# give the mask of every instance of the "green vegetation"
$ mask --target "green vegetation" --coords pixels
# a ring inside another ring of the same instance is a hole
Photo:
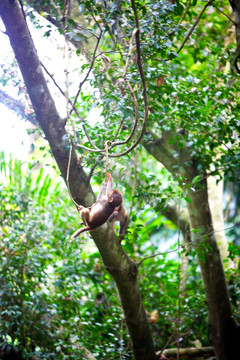
[[[31,155],[26,163],[11,158],[6,162],[4,151],[0,155],[0,359],[9,360],[81,359],[86,360],[159,360],[159,352],[176,349],[175,355],[163,352],[168,359],[177,359],[180,348],[189,352],[185,359],[191,358],[191,348],[206,350],[204,357],[216,356],[217,360],[231,360],[238,349],[240,315],[239,168],[240,161],[239,80],[238,64],[240,39],[234,28],[239,28],[240,10],[237,1],[195,1],[179,2],[164,0],[100,1],[96,0],[72,1],[27,0],[20,8],[17,1],[1,0],[0,13],[23,77],[19,77],[15,60],[1,66],[0,101],[19,116],[32,123],[28,132],[32,137]],[[128,230],[121,242],[116,234],[118,224],[112,228],[109,224],[72,240],[71,236],[81,224],[74,204],[91,207],[108,170],[112,173],[115,187],[121,191],[129,218]],[[56,31],[65,39],[63,57],[65,62],[58,83],[56,59],[43,59],[46,81],[22,11],[49,48]],[[46,70],[45,61],[56,71],[56,75]],[[16,99],[11,98],[11,88],[19,93]],[[63,101],[66,105],[64,119],[59,115],[63,110]],[[54,85],[51,95],[48,87]],[[48,21],[47,26],[39,16]]]

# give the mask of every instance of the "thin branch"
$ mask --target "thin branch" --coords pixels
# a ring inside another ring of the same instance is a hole
[[[127,71],[129,66],[130,60],[133,50],[133,40],[136,35],[136,34],[138,30],[139,29],[135,28],[132,33],[129,43],[129,49],[127,57],[127,59],[123,75],[123,78],[126,78]]]
[[[51,79],[52,80],[54,84],[63,96],[66,98],[66,94],[65,93],[57,83],[53,76],[54,75],[51,75],[45,66],[42,62],[40,62],[42,67],[43,67],[44,70]]]
[[[105,149],[94,149],[84,146],[85,145],[76,144],[75,146],[80,149],[87,150],[85,151],[99,153],[104,153],[105,151]]]
[[[98,164],[98,162],[97,160],[91,169],[88,176],[88,182],[90,183],[91,178],[93,175],[94,171]],[[103,157],[103,155],[101,155],[100,158],[101,160]]]
[[[178,24],[179,26],[185,18],[187,13],[189,9],[191,4],[191,0],[188,0],[185,10]]]
[[[91,8],[89,8],[86,4],[86,7],[91,15],[96,25],[99,27],[100,31],[102,31],[102,29],[94,15]]]
[[[130,147],[126,150],[119,154],[109,154],[110,157],[120,157],[127,154],[135,148],[140,142],[145,132],[148,116],[148,106],[147,89],[146,84],[145,77],[142,65],[141,56],[140,38],[139,31],[139,23],[135,2],[135,0],[131,0],[132,6],[134,12],[135,24],[137,29],[135,36],[136,41],[137,57],[137,63],[143,86],[144,109],[144,118],[141,132],[136,142]]]
[[[137,160],[138,150],[135,151],[134,160],[134,178],[132,187],[131,192],[132,196],[131,197],[131,202],[127,219],[127,221],[125,229],[127,229],[129,225],[134,204],[134,196],[136,188],[137,178]]]
[[[92,14],[94,20],[98,25],[100,29],[100,33],[94,50],[92,61],[90,65],[89,69],[85,77],[81,83],[80,83],[78,91],[76,95],[73,104],[69,98],[68,100],[72,107],[69,114],[74,110],[78,117],[81,122],[82,127],[86,136],[88,140],[91,145],[95,150],[83,146],[79,144],[77,146],[87,151],[102,153],[106,150],[102,149],[99,149],[92,141],[84,124],[83,124],[79,113],[75,106],[82,87],[89,75],[93,67],[95,60],[99,54],[97,56],[96,54],[101,38],[103,30],[102,30],[97,21]],[[111,149],[114,147],[126,144],[131,140],[134,134],[138,124],[139,120],[139,114],[137,100],[133,90],[129,82],[126,78],[126,73],[129,66],[130,59],[132,52],[132,42],[135,35],[137,40],[137,35],[138,29],[134,29],[130,41],[129,46],[129,50],[125,68],[123,76],[126,83],[128,87],[134,103],[135,113],[135,120],[133,128],[130,134],[126,140],[119,142],[113,142],[110,148]],[[55,80],[52,76],[47,70],[43,64],[42,65],[49,76],[50,76],[54,83],[60,91],[63,96],[66,97],[66,95],[58,85]],[[135,143],[129,150],[130,151],[139,143]],[[115,153],[114,155],[109,155],[112,157],[116,157]],[[138,24],[138,20],[137,18],[136,24]],[[116,156],[123,156],[121,154]],[[139,142],[142,139],[138,140]],[[139,138],[141,137],[141,133]],[[140,50],[140,45],[139,48]],[[140,61],[141,63],[141,58]]]
[[[136,28],[133,32],[130,41],[129,46],[129,50],[124,72],[124,79],[127,85],[134,103],[135,113],[135,120],[134,125],[130,134],[126,140],[118,142],[112,142],[109,151],[114,147],[126,144],[131,140],[136,130],[139,120],[139,113],[137,100],[134,92],[129,82],[126,78],[126,73],[129,66],[130,59],[132,52],[132,44],[134,35],[136,39],[137,55],[137,62],[139,70],[143,85],[144,109],[144,118],[141,132],[137,140],[130,148],[119,154],[109,154],[110,157],[119,157],[124,155],[128,153],[136,147],[140,142],[145,132],[148,115],[148,103],[146,85],[145,78],[142,66],[141,59],[140,39],[139,32],[139,24],[137,12],[134,0],[132,0],[132,5],[134,13]],[[87,147],[82,145],[78,144],[76,146],[90,152],[104,153],[106,149],[100,149],[92,142],[84,124],[83,124],[79,113],[75,106],[82,87],[89,75],[93,67],[96,58],[100,54],[96,55],[103,31],[94,17],[94,20],[98,25],[100,29],[100,33],[95,47],[91,64],[87,73],[82,82],[80,83],[78,91],[73,102],[72,103],[70,99],[68,100],[72,107],[69,113],[70,113],[74,110],[77,116],[81,121],[83,129],[87,138],[93,149]],[[66,95],[58,85],[52,76],[47,70],[44,66],[43,66],[48,75],[49,75],[63,96],[66,97]],[[121,125],[118,130],[118,134],[121,127]]]
[[[225,231],[231,229],[240,224],[239,220],[238,222],[235,223],[235,224],[225,228],[217,230],[212,230],[200,236],[196,239],[191,241],[192,242],[185,243],[182,245],[181,245],[176,249],[171,250],[164,252],[160,252],[146,257],[142,259],[138,262],[135,264],[139,267],[145,260],[156,257],[161,255],[165,255],[171,253],[173,253],[185,248],[189,247],[198,242],[207,236],[210,236],[218,232],[220,232]]]
[[[141,56],[140,38],[139,31],[139,24],[135,1],[131,0],[135,20],[136,30],[134,33],[136,41],[137,57],[137,63],[143,86],[144,109],[144,118],[141,132],[136,142],[130,147],[126,150],[121,153],[117,154],[109,154],[109,157],[114,157],[112,158],[120,157],[127,154],[135,148],[140,142],[145,132],[148,116],[148,106],[147,89],[146,84],[145,77],[142,65]],[[135,117],[135,124],[133,129],[130,135],[127,140],[132,138],[134,132],[137,125],[138,117],[138,110],[137,101],[134,100],[136,114]],[[77,147],[84,149],[88,151],[101,153],[106,150],[94,150],[78,144]],[[110,150],[117,145],[126,143],[126,139],[124,142],[112,143],[108,150]],[[132,97],[136,99],[135,95],[131,87],[130,83],[127,84],[131,93]],[[91,67],[94,65],[92,61]]]
[[[137,127],[139,120],[139,114],[137,98],[136,97],[133,89],[129,81],[127,80],[126,75],[128,69],[131,56],[132,55],[133,47],[132,45],[134,36],[136,36],[138,29],[134,29],[134,30],[130,39],[129,46],[129,53],[128,51],[127,59],[123,75],[124,82],[126,83],[129,90],[134,103],[135,113],[135,118],[134,125],[130,134],[124,141],[114,142],[112,142],[111,149],[114,147],[129,143],[133,136]],[[116,135],[115,138],[117,137]]]
[[[113,53],[114,54],[120,53],[122,52],[118,49],[116,50],[102,51],[95,56],[95,59],[100,56],[105,54],[109,54]]]
[[[90,137],[84,124],[83,125],[83,120],[79,113],[78,109],[74,105],[70,98],[69,98],[57,83],[53,76],[51,75],[42,62],[41,63],[41,64],[45,71],[51,79],[60,92],[68,101],[78,118],[81,123],[81,125],[87,138],[89,142],[95,150],[101,152],[101,151],[104,152],[104,150],[99,149],[92,141]],[[91,149],[86,148],[86,150],[91,151]]]
[[[76,24],[76,29],[78,30],[82,30],[86,32],[87,32],[91,33],[89,34],[95,37],[96,39],[98,38],[96,34],[90,30],[85,28],[78,24]],[[88,37],[84,35],[88,40],[90,37],[90,36]]]
[[[201,18],[208,6],[212,4],[215,1],[213,0],[209,0],[204,7],[198,16],[195,22],[188,33],[179,49],[178,49],[177,53],[181,53],[180,52],[184,46],[186,42],[187,42],[194,30],[198,24]]]
[[[15,99],[0,89],[0,102],[12,111],[16,112],[17,114],[21,116],[21,118],[29,121],[36,126],[38,125],[38,123],[36,119],[35,114],[33,108],[29,109],[20,101]]]
[[[123,79],[125,83],[126,83],[129,90],[134,103],[135,113],[135,118],[134,125],[130,134],[124,141],[114,142],[114,139],[112,142],[110,148],[111,149],[114,147],[129,143],[133,136],[137,127],[139,120],[139,116],[138,103],[133,89],[129,81],[127,80],[126,75],[128,69],[131,56],[132,55],[133,47],[132,45],[134,37],[137,33],[137,29],[134,29],[131,36],[129,43],[129,49],[127,57],[127,59],[125,67],[123,74]],[[122,121],[114,137],[115,140],[117,138],[121,128],[122,128]]]
[[[72,108],[70,111],[70,115],[72,113],[73,109],[75,106],[79,95],[81,91],[83,85],[87,79],[93,67],[96,58],[96,54],[102,35],[103,31],[100,26],[100,33],[98,37],[97,36],[97,40],[93,54],[92,62],[91,63],[88,71],[86,75],[79,85],[79,88],[74,100]]]
[[[137,264],[138,268],[145,260],[152,258],[162,255],[167,255],[165,254],[173,253],[179,251],[179,247],[178,249],[171,250],[164,252],[157,253],[146,257],[140,260]]]
[[[61,12],[59,8],[54,2],[53,0],[50,0],[51,5],[52,5],[58,14],[61,19],[63,18],[63,14]]]
[[[117,138],[119,134],[123,127],[124,121],[123,119],[122,119],[118,128],[115,134],[113,140],[113,144],[114,142]]]
[[[130,134],[125,140],[117,142],[113,142],[110,148],[112,149],[112,148],[120,145],[127,144],[132,138],[134,134],[138,124],[139,120],[139,116],[138,103],[134,92],[131,86],[131,85],[127,79],[125,79],[125,81],[128,87],[134,103],[135,113],[135,118],[134,125]]]
[[[214,4],[213,5],[214,7],[226,17],[228,18],[228,20],[236,26],[237,24],[237,23],[233,21],[235,20],[233,20],[219,8]]]
[[[77,146],[87,151],[100,153],[104,153],[105,149],[100,149],[93,143],[91,139],[80,115],[78,111],[75,106],[82,87],[89,75],[93,67],[95,60],[100,54],[96,55],[97,50],[100,42],[103,31],[91,11],[90,10],[91,15],[96,23],[100,30],[99,38],[97,36],[97,42],[94,51],[92,61],[90,65],[89,69],[85,77],[81,83],[80,83],[78,91],[73,102],[69,98],[56,82],[54,78],[49,72],[46,68],[42,62],[41,64],[45,71],[52,80],[55,85],[63,96],[68,99],[68,101],[72,108],[69,113],[70,115],[74,109],[74,111],[80,121],[86,137],[93,148],[93,149],[83,146],[79,144]],[[126,144],[131,140],[134,134],[138,124],[139,120],[139,114],[137,100],[133,90],[128,80],[124,79],[129,89],[131,95],[133,99],[135,110],[135,119],[134,126],[130,134],[126,140],[119,142],[112,142],[110,149],[114,147]],[[126,77],[126,73],[129,66],[129,63],[132,52],[132,45],[134,36],[136,36],[136,44],[137,42],[137,37],[139,40],[139,35],[137,35],[138,29],[135,29],[132,34],[129,45],[129,50],[124,72],[124,78]],[[143,134],[143,128],[142,131],[137,142],[127,150],[125,152],[118,155],[109,155],[112,157],[121,156],[126,153],[132,150],[140,141]],[[51,0],[51,3],[54,7],[60,17],[63,17],[63,15],[58,7],[54,4],[55,3]],[[137,11],[135,7],[135,22],[137,26],[138,24]],[[117,134],[118,134],[121,127],[120,125]],[[133,6],[135,6],[134,1],[133,2]],[[115,135],[116,140],[117,135]],[[139,69],[141,74],[140,67]],[[144,77],[143,70],[142,72]],[[140,52],[140,45],[139,50]],[[141,58],[140,63],[141,65]]]
[[[136,130],[139,120],[139,116],[138,105],[136,97],[134,92],[129,82],[126,78],[126,73],[129,66],[130,57],[132,52],[132,44],[134,35],[136,39],[137,55],[137,62],[139,70],[143,85],[144,109],[144,118],[141,132],[137,140],[130,148],[119,154],[109,154],[109,157],[119,157],[125,155],[135,148],[140,142],[145,132],[148,115],[148,103],[146,85],[145,78],[142,66],[141,59],[140,39],[139,32],[139,23],[138,19],[137,12],[134,0],[132,0],[132,5],[134,13],[136,28],[133,32],[130,41],[129,46],[129,50],[124,72],[124,79],[127,85],[134,103],[135,113],[135,120],[134,125],[130,134],[126,140],[118,142],[112,142],[109,148],[110,151],[114,147],[126,144],[131,140]],[[80,83],[79,88],[74,100],[70,114],[75,107],[76,102],[79,95],[82,87],[84,83],[88,77],[93,67],[94,62],[97,56],[96,52],[99,45],[103,30],[101,28],[97,22],[95,18],[94,19],[100,29],[100,34],[94,50],[93,58],[88,71],[83,81]],[[104,153],[106,149],[100,149],[95,146],[92,142],[83,123],[82,125],[88,140],[94,149],[89,148],[78,144],[76,146],[87,151],[100,153]],[[121,127],[120,125],[118,132]]]

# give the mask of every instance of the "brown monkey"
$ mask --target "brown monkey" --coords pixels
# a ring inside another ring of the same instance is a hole
[[[82,228],[77,230],[72,236],[74,240],[80,233],[93,230],[105,223],[115,210],[115,209],[120,207],[122,203],[122,196],[120,191],[116,189],[112,190],[112,179],[109,173],[107,175],[109,180],[108,183],[105,181],[103,182],[102,187],[97,198],[97,202],[93,204],[91,208],[86,208],[82,206],[79,206],[78,210],[80,214],[86,225],[86,226]],[[107,184],[107,198],[103,195]]]

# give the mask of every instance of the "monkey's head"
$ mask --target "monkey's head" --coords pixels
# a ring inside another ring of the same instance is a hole
[[[108,201],[112,207],[115,207],[113,208],[120,206],[122,203],[122,196],[120,191],[115,189],[116,190],[112,190],[108,196]]]

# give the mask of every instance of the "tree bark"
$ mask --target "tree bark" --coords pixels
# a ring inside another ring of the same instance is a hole
[[[16,0],[0,0],[0,14],[2,18],[25,83],[38,121],[48,141],[53,155],[58,165],[64,180],[66,181],[68,161],[69,161],[69,147],[68,136],[65,129],[66,121],[60,118],[42,72],[41,65],[27,26],[24,15]],[[133,345],[135,359],[140,360],[154,360],[156,356],[151,331],[142,302],[141,296],[137,282],[137,267],[133,261],[131,261],[123,249],[118,239],[108,224],[105,224],[97,230],[90,232],[100,252],[106,267],[116,281],[131,338]],[[81,165],[77,165],[77,155],[73,148],[71,162],[69,183],[72,195],[77,203],[86,206],[91,206],[95,199],[94,194],[89,184],[87,175]]]
[[[161,212],[164,215],[176,225],[182,233],[183,237],[183,246],[184,250],[188,252],[190,248],[191,244],[191,236],[190,221],[187,209],[179,209],[176,203],[172,202],[168,202],[166,205],[166,210]],[[181,263],[180,290],[181,296],[185,296],[187,280],[189,260],[189,255],[187,255],[185,251],[181,255]]]
[[[35,115],[31,109],[27,108],[27,106],[23,103],[20,101],[15,99],[5,92],[0,89],[0,102],[4,105],[10,110],[11,110],[16,113],[24,119],[29,121],[30,122],[35,125],[37,125],[36,122]]]
[[[229,253],[228,248],[228,243],[225,235],[223,211],[222,207],[223,201],[223,182],[222,178],[217,184],[217,178],[214,176],[212,176],[207,179],[207,184],[209,204],[212,217],[213,225],[215,233],[216,240],[219,248],[221,258],[223,262],[224,268],[228,268],[233,267],[233,261],[228,257]]]
[[[201,348],[189,348],[181,349],[183,348],[178,349],[178,348],[167,349],[162,352],[162,356],[163,354],[167,359],[171,360],[172,359],[174,360],[178,358],[181,359],[181,358],[185,359],[200,358],[208,358],[212,356],[214,356],[214,348],[212,347],[205,347]]]

